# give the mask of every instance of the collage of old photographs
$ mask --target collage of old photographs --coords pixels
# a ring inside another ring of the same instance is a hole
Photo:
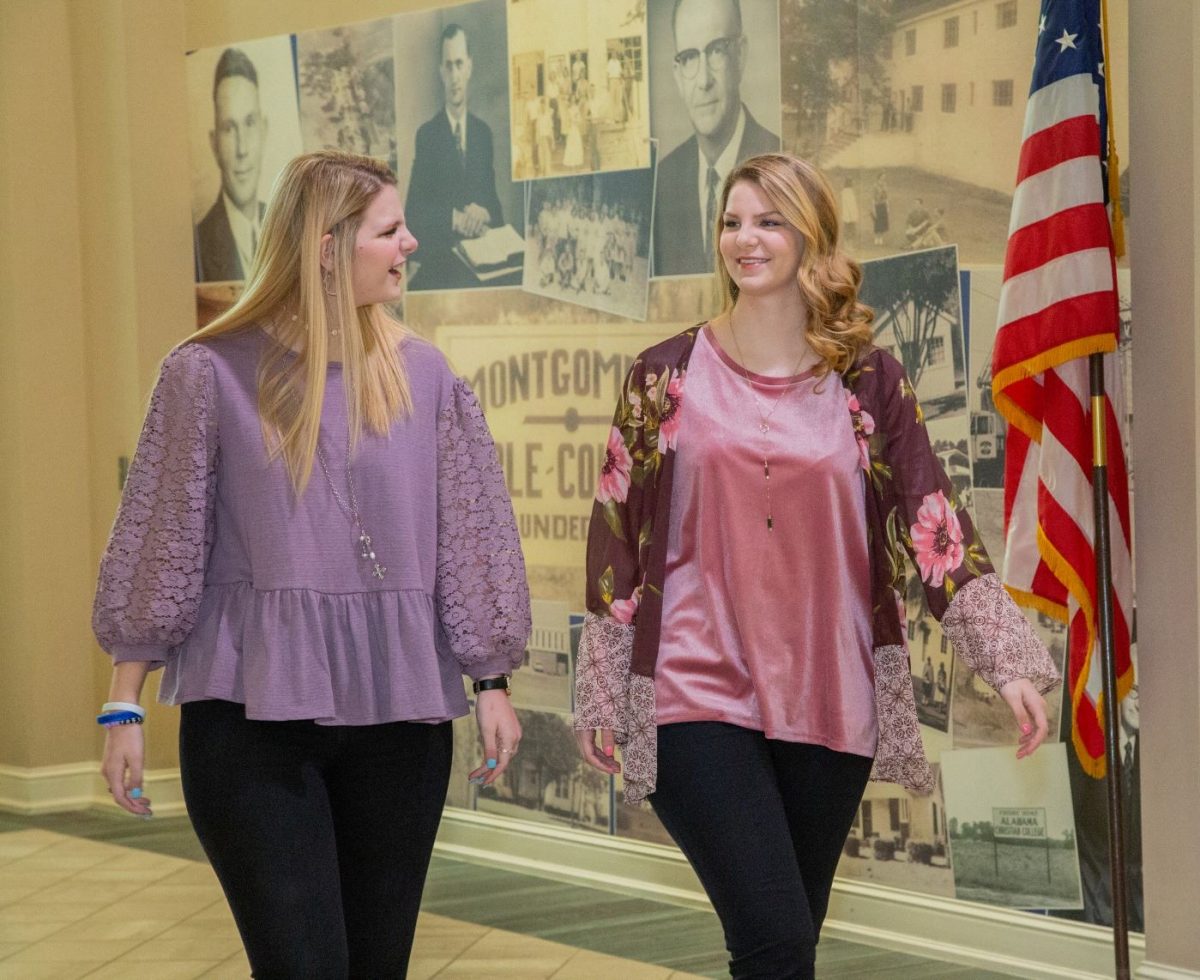
[[[512,693],[524,731],[521,755],[504,780],[483,791],[465,781],[480,751],[472,719],[455,722],[456,764],[448,805],[662,845],[671,841],[651,810],[622,804],[619,782],[583,764],[571,733],[572,679],[583,614],[584,553],[592,500],[621,379],[639,350],[715,313],[713,189],[742,158],[778,148],[813,160],[829,176],[839,200],[845,250],[864,264],[863,300],[875,310],[875,343],[900,359],[916,387],[932,445],[998,565],[1002,557],[1005,424],[992,403],[990,363],[1038,0],[484,0],[195,52],[188,56],[198,319],[204,323],[237,297],[274,176],[298,152],[331,146],[376,157],[395,170],[410,227],[421,245],[411,262],[403,314],[408,327],[437,344],[477,393],[495,438],[519,523],[533,598],[533,636]],[[1104,801],[1081,790],[1068,740],[1016,766],[1006,706],[952,654],[912,569],[904,601],[914,694],[926,749],[940,777],[934,795],[918,798],[891,784],[871,784],[844,849],[838,875],[921,892],[1109,922]],[[1067,649],[1063,624],[1029,613],[1060,667]],[[1127,270],[1122,270],[1123,353],[1128,366],[1130,306]],[[1136,747],[1138,723],[1134,696],[1122,736]],[[1050,731],[1070,727],[1058,699]],[[1139,806],[1134,777],[1126,812]]]

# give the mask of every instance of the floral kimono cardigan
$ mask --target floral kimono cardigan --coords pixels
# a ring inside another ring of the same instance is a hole
[[[916,395],[899,362],[881,350],[870,347],[842,377],[849,415],[863,460],[871,578],[875,700],[880,735],[871,776],[923,794],[933,790],[934,779],[922,745],[898,601],[905,591],[905,554],[917,563],[930,607],[961,659],[997,690],[1013,679],[1028,678],[1045,694],[1061,680],[1052,659],[997,578],[972,523],[931,448]],[[622,750],[626,802],[641,803],[656,787],[656,722],[654,676],[659,644],[675,450],[681,415],[686,408],[686,372],[699,324],[645,351],[630,368],[616,412],[590,523],[587,556],[587,610],[578,654],[575,727],[579,729],[613,728]]]

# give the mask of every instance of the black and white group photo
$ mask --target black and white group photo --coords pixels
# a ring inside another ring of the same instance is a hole
[[[647,169],[532,182],[528,186],[527,227],[529,231],[522,286],[527,291],[639,320],[645,319],[649,284],[649,251],[655,170]]]
[[[584,0],[509,0],[510,103],[512,123],[512,172],[515,180],[648,167],[649,163],[649,118],[646,64],[647,43],[644,0],[609,0],[603,4]]]

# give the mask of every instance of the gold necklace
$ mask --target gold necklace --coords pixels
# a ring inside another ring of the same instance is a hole
[[[770,433],[769,419],[790,389],[803,380],[796,377],[808,351],[804,351],[789,376],[795,379],[789,382],[775,399],[769,410],[764,414],[748,370],[745,366],[745,360],[734,327],[732,312],[729,317],[730,330],[738,357],[738,367],[747,384],[759,419],[758,430],[765,437]],[[768,450],[764,448],[762,461],[765,484],[766,506],[766,526],[769,531],[773,531],[774,526],[770,484],[770,462]]]

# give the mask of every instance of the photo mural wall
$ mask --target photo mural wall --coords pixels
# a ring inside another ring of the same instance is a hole
[[[409,328],[438,345],[474,389],[488,416],[518,519],[533,598],[533,637],[512,690],[524,730],[521,752],[505,779],[484,790],[465,781],[480,752],[472,718],[455,722],[456,764],[448,805],[670,846],[651,809],[624,806],[618,782],[582,764],[571,733],[571,682],[583,613],[585,541],[597,479],[622,378],[639,351],[718,310],[701,160],[725,174],[746,155],[783,148],[821,165],[838,193],[846,250],[864,263],[863,299],[876,310],[875,342],[901,360],[915,384],[933,447],[998,564],[1003,554],[1002,484],[1006,428],[991,399],[991,351],[1011,201],[1039,15],[1039,0],[740,0],[603,0],[485,0],[192,52],[188,57],[197,322],[204,323],[234,300],[256,244],[263,203],[281,166],[295,153],[331,146],[376,157],[395,169],[411,227],[418,238],[402,314]],[[912,570],[904,605],[914,693],[927,752],[939,776],[935,794],[920,798],[887,783],[869,786],[839,864],[839,875],[923,892],[1110,923],[1104,785],[1082,775],[1067,738],[1017,764],[1010,714],[995,693],[954,658]],[[1137,695],[1126,699],[1122,729],[1135,928],[1141,929]],[[1113,61],[1123,66],[1127,4],[1110,1]],[[1066,647],[1063,625],[1029,614],[1061,667]],[[1131,304],[1128,271],[1120,269],[1127,393]],[[1069,735],[1071,718],[1059,691],[1051,705],[1052,733]],[[1118,137],[1127,132],[1123,87],[1113,93]]]

